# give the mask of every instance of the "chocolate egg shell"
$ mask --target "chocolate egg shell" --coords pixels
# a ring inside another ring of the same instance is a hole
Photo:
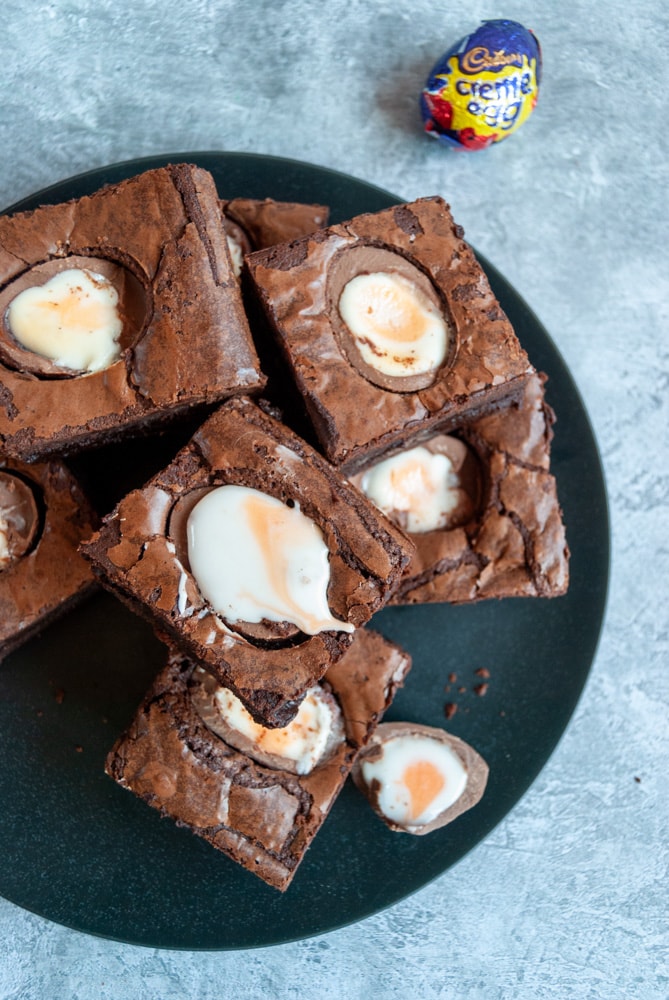
[[[487,20],[472,34],[462,39],[442,56],[432,69],[421,95],[421,111],[426,132],[444,145],[469,151],[475,151],[501,141],[518,129],[533,111],[537,101],[541,72],[541,53],[539,44],[534,34],[517,22],[506,20]]]
[[[489,770],[485,761],[469,744],[441,729],[420,724],[403,722],[390,722],[379,725],[368,744],[357,758],[351,774],[357,787],[366,797],[377,815],[392,831],[423,835],[446,825],[477,804],[485,791]],[[409,820],[401,822],[392,819],[381,809],[382,788],[377,778],[367,781],[363,769],[364,762],[376,763],[384,756],[384,748],[394,740],[411,740],[415,738],[429,741],[446,746],[459,763],[466,776],[466,783],[458,796],[429,821],[415,824]]]
[[[40,516],[36,497],[32,484],[14,472],[0,469],[0,571],[4,570],[30,552],[37,538],[40,528]]]
[[[118,312],[123,324],[119,342],[121,351],[130,350],[137,342],[145,329],[150,304],[148,295],[138,277],[125,266],[110,259],[94,256],[71,255],[64,257],[54,257],[30,267],[0,290],[0,362],[15,371],[26,373],[39,379],[61,379],[87,376],[90,372],[76,370],[63,366],[25,346],[14,337],[9,321],[9,308],[14,299],[23,291],[44,285],[61,273],[82,271],[103,277],[114,287],[118,295]],[[123,364],[120,358],[113,363]]]

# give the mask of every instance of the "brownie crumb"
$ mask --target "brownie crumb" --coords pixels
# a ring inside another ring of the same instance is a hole
[[[637,776],[635,776],[634,779],[635,782],[640,784],[641,782],[641,777]]]
[[[449,720],[456,714],[457,710],[457,704],[451,702],[444,705],[444,714],[447,720]]]
[[[486,683],[480,683],[482,684],[475,685],[473,689],[474,693],[478,696],[484,696],[488,689],[489,685]]]
[[[60,688],[55,691],[55,699],[58,704],[62,704],[65,697],[65,693],[63,689]]]
[[[486,679],[490,679],[490,672],[487,668],[481,667],[474,671],[475,676],[478,676]]]
[[[77,745],[76,744],[75,749],[77,753],[81,753],[83,752],[83,748],[81,745]]]
[[[467,689],[465,686],[460,686],[458,689],[458,693],[462,694],[466,693]]]
[[[453,672],[450,672],[448,676],[448,681],[451,683],[455,683],[457,680],[457,674]]]

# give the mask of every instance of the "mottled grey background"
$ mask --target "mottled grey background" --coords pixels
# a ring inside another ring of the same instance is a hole
[[[0,204],[5,206],[46,185],[105,163],[161,152],[226,148],[283,155],[344,170],[407,198],[444,194],[471,240],[513,283],[550,331],[577,380],[599,440],[608,481],[613,527],[613,573],[606,626],[588,686],[561,744],[537,782],[509,817],[459,865],[416,896],[356,926],[298,944],[236,954],[158,952],[95,939],[56,926],[0,900],[0,997],[4,1000],[167,998],[446,998],[666,998],[669,994],[667,955],[668,702],[667,643],[668,414],[667,267],[667,14],[661,0],[506,3],[346,0],[238,1],[228,0],[4,0],[1,37]],[[422,136],[415,98],[440,53],[486,17],[512,17],[535,29],[545,53],[544,81],[537,111],[520,132],[496,148],[470,156],[451,154]]]

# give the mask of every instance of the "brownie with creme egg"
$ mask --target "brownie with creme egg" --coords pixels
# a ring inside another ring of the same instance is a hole
[[[275,888],[285,892],[345,782],[358,752],[366,745],[410,667],[410,656],[378,634],[361,628],[343,656],[308,693],[296,718],[284,728],[266,730],[252,719],[230,691],[220,686],[208,672],[177,653],[171,653],[167,664],[145,698],[127,732],[121,736],[107,756],[106,772],[121,786],[194,833]]]
[[[153,623],[160,636],[206,668],[237,695],[258,722],[267,726],[283,726],[294,716],[305,693],[350,644],[354,632],[391,599],[413,550],[405,535],[316,451],[250,399],[227,400],[202,426],[168,466],[141,489],[130,492],[104,521],[101,530],[81,549],[105,585]]]
[[[165,422],[195,407],[204,407],[234,395],[259,392],[264,383],[221,222],[219,199],[212,176],[203,169],[187,164],[176,164],[143,173],[73,201],[0,217],[0,447],[5,453],[30,462],[53,453],[66,454]]]
[[[97,525],[97,519],[77,480],[60,460],[29,464],[0,456],[0,660],[89,594],[97,586],[91,568],[77,551],[79,543],[90,536]]]
[[[466,417],[487,412],[505,398],[519,397],[533,369],[477,260],[443,200],[433,196],[328,227],[302,239],[251,254],[245,260],[248,275],[300,393],[323,452],[348,474],[419,433],[450,430]]]
[[[436,602],[465,603],[493,597],[557,597],[567,592],[569,577],[569,552],[555,478],[550,471],[550,450],[554,413],[544,398],[545,375],[536,374],[526,384],[520,399],[459,427],[452,433],[429,436],[374,463],[350,477],[354,484],[409,535],[416,548],[393,601],[398,604]]]

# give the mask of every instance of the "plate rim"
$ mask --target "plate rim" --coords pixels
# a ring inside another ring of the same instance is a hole
[[[580,415],[587,425],[594,451],[604,506],[606,550],[603,554],[602,590],[600,594],[600,613],[589,663],[562,728],[547,755],[537,767],[523,791],[513,799],[513,804],[451,862],[424,881],[388,901],[308,934],[300,933],[247,944],[195,945],[191,943],[171,944],[138,940],[131,937],[83,927],[60,917],[49,916],[37,908],[17,902],[2,892],[3,898],[27,911],[64,927],[99,938],[137,946],[176,951],[233,951],[271,947],[309,939],[356,924],[405,900],[441,877],[487,837],[496,827],[525,797],[557,749],[566,733],[574,713],[586,689],[602,637],[606,620],[610,590],[611,562],[611,528],[610,505],[601,453],[592,422],[581,393],[558,347],[536,313],[496,266],[483,255],[475,251],[487,274],[508,290],[559,360],[580,406]],[[253,152],[218,150],[196,151],[155,154],[118,161],[86,170],[65,178],[20,199],[0,212],[5,215],[26,210],[23,206],[27,203],[44,203],[63,187],[80,185],[109,172],[130,176],[169,162],[197,162],[207,159],[229,158],[236,161],[273,162],[302,170],[315,171],[322,175],[358,185],[393,204],[402,204],[402,198],[377,185],[342,171],[297,159]]]

